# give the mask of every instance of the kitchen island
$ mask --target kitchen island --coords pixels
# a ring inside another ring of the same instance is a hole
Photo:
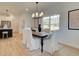
[[[8,28],[6,29],[0,28],[0,37],[1,39],[3,35],[2,32],[7,31],[8,33],[8,38],[13,36],[12,28]],[[4,37],[6,38],[6,34]]]

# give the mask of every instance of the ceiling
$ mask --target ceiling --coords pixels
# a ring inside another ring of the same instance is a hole
[[[36,7],[35,2],[0,2],[0,12],[5,12],[6,8],[7,9],[9,10],[9,14],[10,13],[17,15],[24,12],[29,12],[30,13],[34,12],[35,7],[35,5]],[[51,7],[54,8],[52,7],[58,6],[62,3],[54,2],[39,2],[39,10],[46,11],[49,9],[51,9]],[[24,9],[28,8],[30,10],[27,11]]]
[[[9,13],[14,14],[14,15],[18,15],[18,14],[25,13],[25,12],[32,13],[32,12],[35,12],[34,8],[35,9],[36,5],[35,5],[35,2],[0,2],[0,12],[5,12],[6,9],[8,9]],[[61,6],[65,4],[67,5],[67,4],[70,4],[74,2],[68,3],[68,2],[39,2],[38,4],[39,4],[39,10],[41,10],[47,13],[47,10],[49,14],[50,13],[54,10],[55,11],[55,10],[58,11],[56,10],[57,8],[60,9],[60,6]],[[29,10],[28,11],[25,10],[27,7]],[[76,3],[77,3],[77,2]],[[48,10],[49,10],[49,11]]]

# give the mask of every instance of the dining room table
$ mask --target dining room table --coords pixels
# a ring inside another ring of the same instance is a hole
[[[48,37],[48,33],[44,32],[40,32],[32,31],[32,35],[40,38],[41,42],[40,41],[41,47],[41,51],[43,54],[43,46],[44,42],[43,42],[46,37]]]

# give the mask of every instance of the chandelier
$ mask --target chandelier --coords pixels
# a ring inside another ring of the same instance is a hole
[[[8,13],[8,9],[6,9],[6,14],[5,15],[6,17],[10,17],[10,14]]]
[[[36,12],[34,13],[32,13],[32,18],[35,19],[42,18],[44,14],[44,12],[43,11],[39,11],[38,4],[38,2],[36,2]]]
[[[2,16],[9,17],[11,15],[8,13],[8,9],[7,8],[4,12],[4,10],[0,10],[0,15]]]

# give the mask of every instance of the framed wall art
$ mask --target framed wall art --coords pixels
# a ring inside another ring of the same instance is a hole
[[[79,30],[79,9],[76,9],[68,11],[68,29],[71,30]]]

